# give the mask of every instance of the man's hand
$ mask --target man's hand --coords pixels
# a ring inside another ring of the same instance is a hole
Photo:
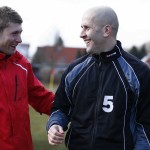
[[[52,125],[49,130],[48,133],[48,138],[49,144],[54,145],[58,145],[62,143],[63,143],[64,139],[64,133],[63,128],[59,125]]]

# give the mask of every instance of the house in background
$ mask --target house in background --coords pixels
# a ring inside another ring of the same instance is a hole
[[[35,74],[37,74],[38,78],[43,82],[49,82],[51,74],[55,76],[55,82],[59,82],[62,75],[62,74],[68,65],[74,60],[80,57],[85,54],[86,54],[86,52],[84,48],[78,48],[68,47],[64,47],[64,45],[62,39],[59,37],[57,41],[54,45],[55,46],[50,46],[38,47],[36,52],[32,60],[32,65],[34,70],[36,70]]]
[[[59,48],[55,46],[53,47],[49,46],[46,46],[42,47],[38,47],[37,51],[34,56],[32,60],[32,64],[46,64],[54,67],[60,65],[65,66],[71,63],[72,61],[81,56],[84,54],[85,54],[85,50],[81,48],[64,47]]]

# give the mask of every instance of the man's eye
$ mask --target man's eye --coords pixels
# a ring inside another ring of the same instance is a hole
[[[89,31],[90,29],[90,27],[86,26],[84,26],[81,28],[85,31]]]
[[[15,33],[12,33],[12,35],[17,35],[17,32],[13,32]]]

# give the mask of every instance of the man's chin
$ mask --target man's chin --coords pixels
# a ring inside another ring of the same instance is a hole
[[[9,51],[7,54],[7,55],[11,55],[15,54],[16,50],[12,50],[13,51]]]
[[[93,49],[89,48],[88,49],[87,47],[86,52],[92,54],[93,53]]]

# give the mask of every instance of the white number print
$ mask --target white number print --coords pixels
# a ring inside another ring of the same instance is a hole
[[[114,96],[104,96],[103,106],[102,109],[106,112],[108,113],[112,111],[114,106],[113,105],[113,101],[112,103],[113,97]]]

